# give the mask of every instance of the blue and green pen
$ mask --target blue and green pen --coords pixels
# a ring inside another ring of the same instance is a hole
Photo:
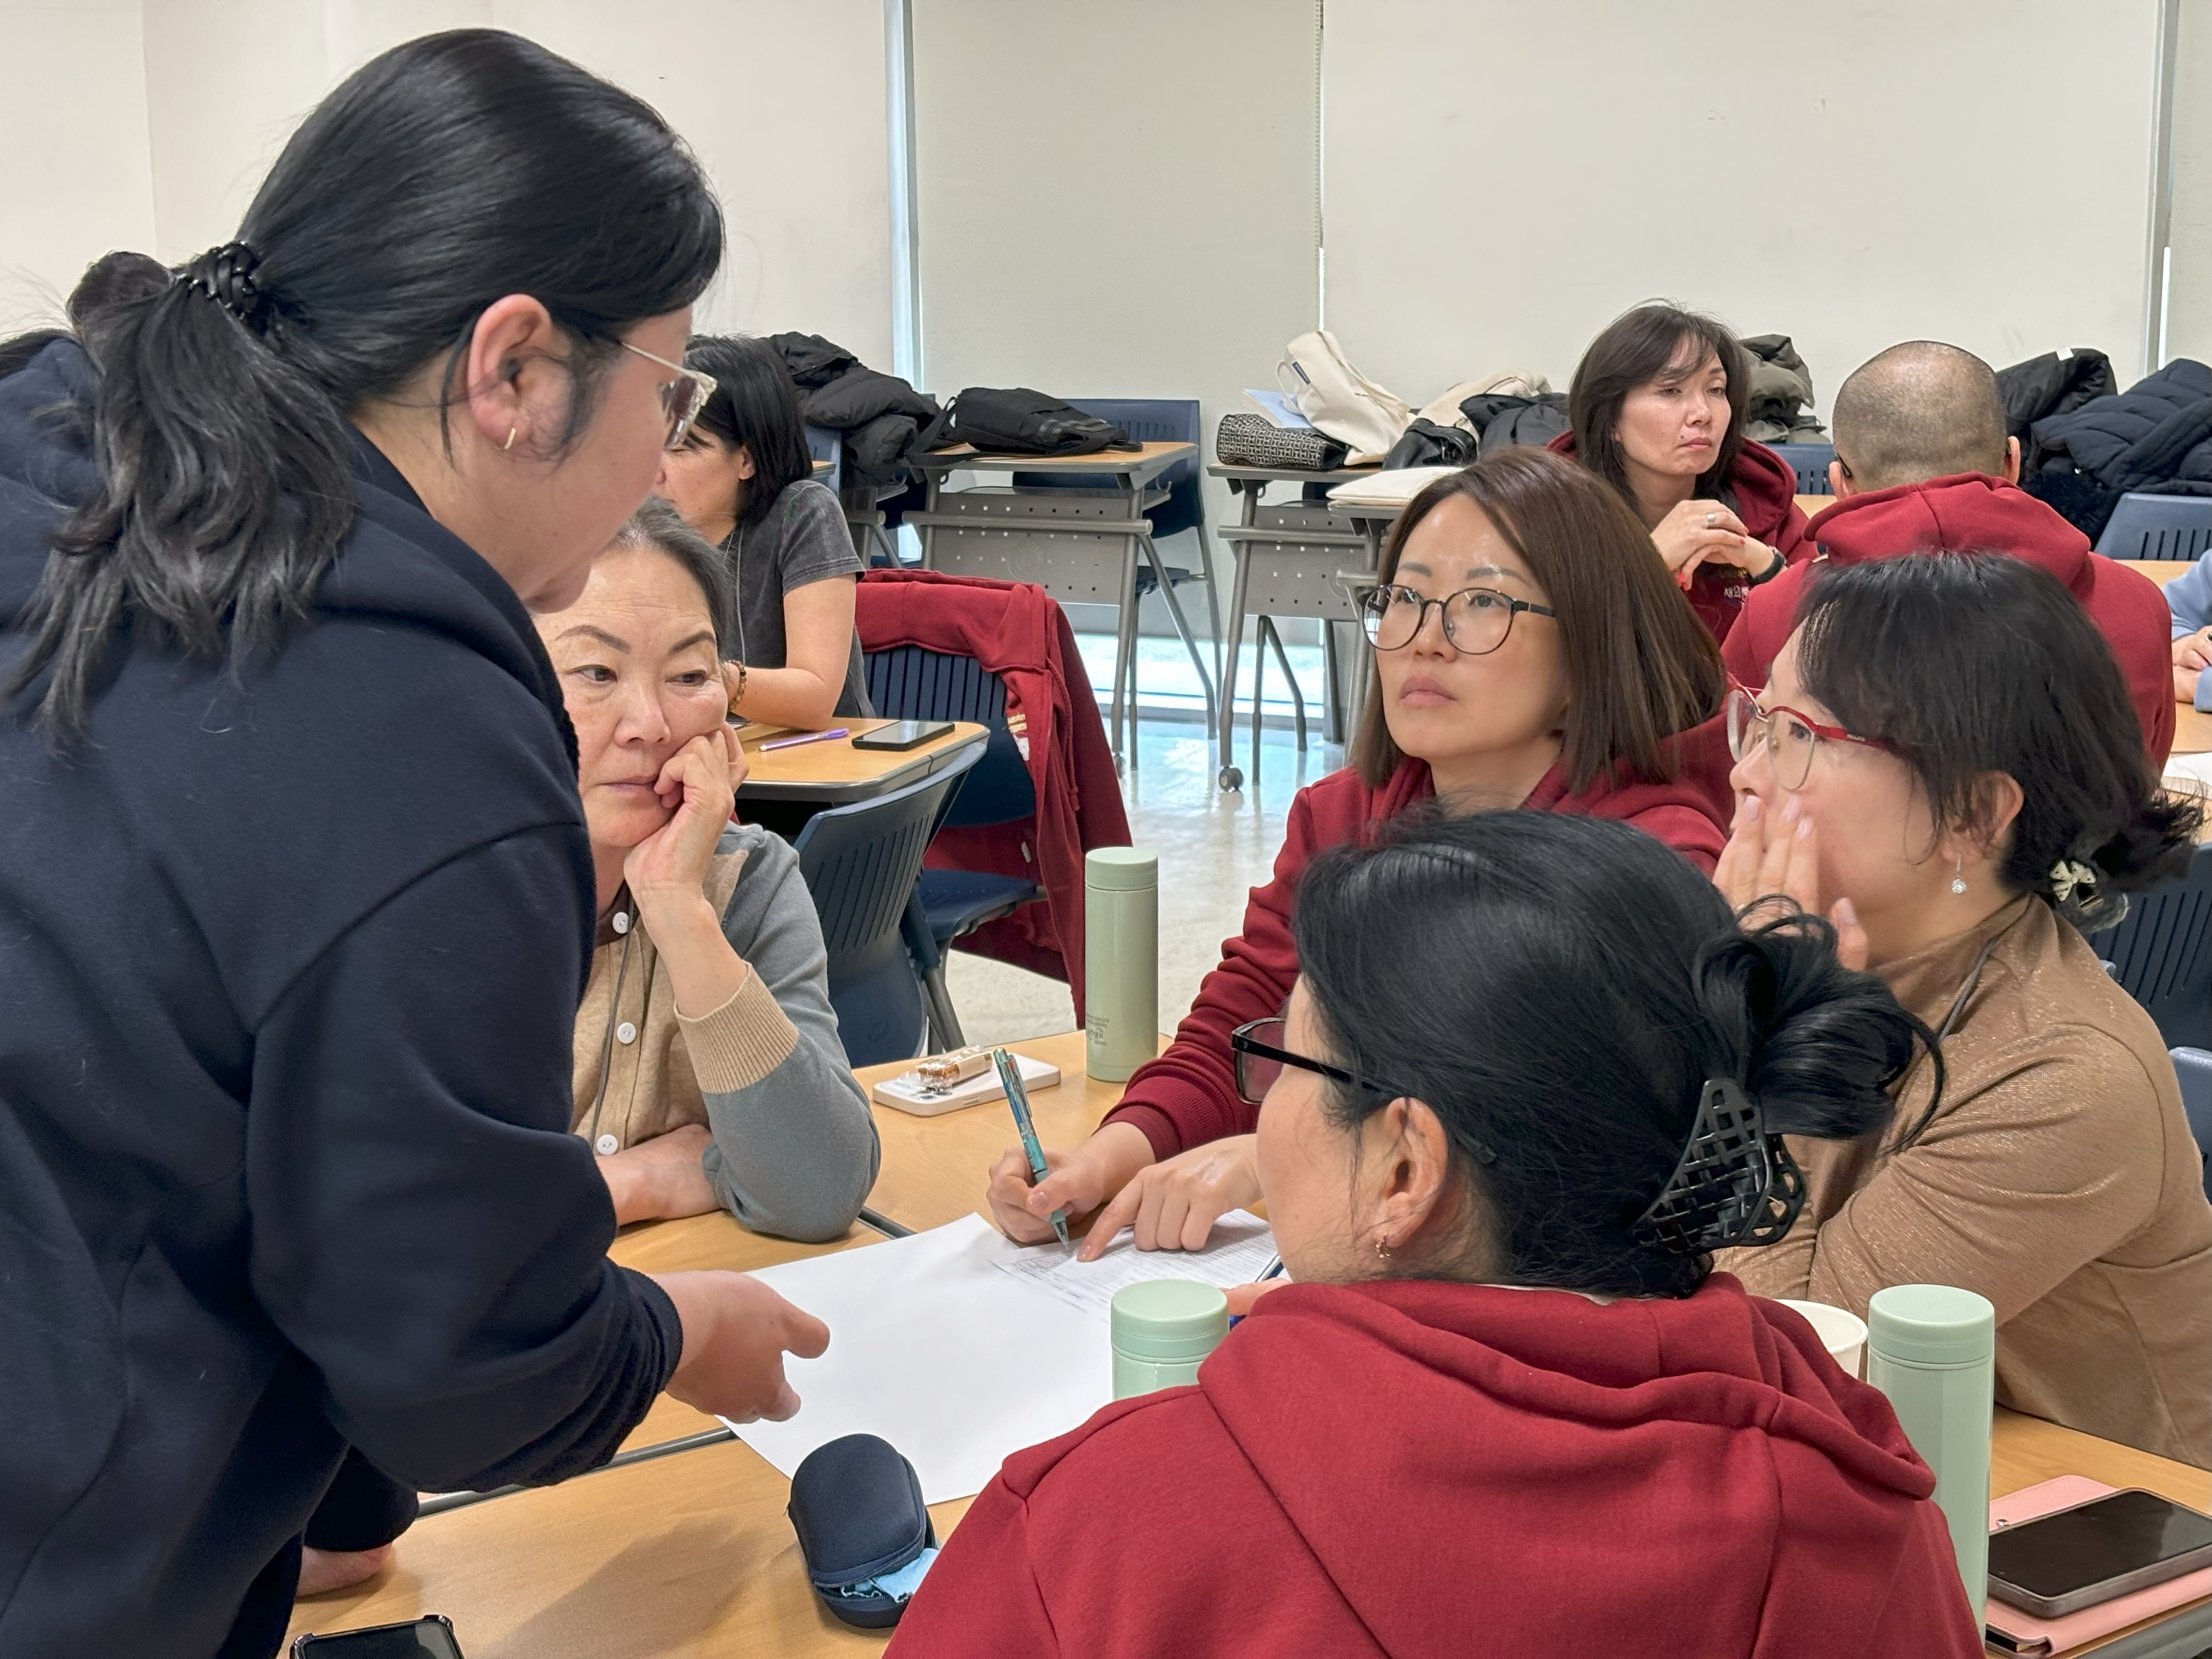
[[[1037,1134],[1018,1066],[1007,1048],[994,1048],[993,1058],[1029,1164],[1033,1185],[1044,1180],[1050,1171]],[[1048,1218],[1060,1243],[1072,1249],[1064,1209],[1054,1209]]]

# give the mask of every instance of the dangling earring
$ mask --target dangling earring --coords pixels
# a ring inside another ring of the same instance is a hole
[[[1963,854],[1956,855],[1954,865],[1954,874],[1949,884],[1950,892],[1955,896],[1964,896],[1967,890],[1967,884],[1963,878]]]
[[[519,428],[511,425],[510,429],[501,447],[503,453],[510,450],[514,442]]]

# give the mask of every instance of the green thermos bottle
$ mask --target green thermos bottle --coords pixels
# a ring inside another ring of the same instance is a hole
[[[1936,1500],[1946,1516],[1963,1583],[1978,1626],[1983,1620],[1986,1599],[1995,1325],[1994,1307],[1985,1297],[1966,1290],[1939,1285],[1905,1285],[1879,1290],[1869,1300],[1865,1379],[1887,1395],[1910,1442],[1936,1475]]]
[[[1112,1349],[1114,1398],[1119,1400],[1195,1382],[1200,1364],[1221,1342],[1228,1329],[1227,1298],[1220,1288],[1195,1280],[1165,1279],[1123,1286],[1111,1298],[1109,1317]]]
[[[1085,967],[1086,1070],[1091,1079],[1121,1083],[1156,1054],[1158,1032],[1158,860],[1155,852],[1131,847],[1109,847],[1091,850],[1085,857]]]

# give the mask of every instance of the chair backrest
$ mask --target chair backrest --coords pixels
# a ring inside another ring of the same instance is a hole
[[[1833,494],[1827,468],[1835,457],[1832,445],[1778,443],[1767,446],[1791,466],[1796,476],[1796,490],[1798,494],[1818,495]]]
[[[1037,805],[1028,765],[1006,720],[1006,690],[1002,681],[971,658],[904,645],[865,654],[866,672],[871,702],[880,716],[899,719],[952,720],[984,724],[991,733],[981,758],[969,771],[944,820],[948,827],[969,827],[1010,823],[1033,817]]]
[[[2197,845],[2185,874],[2131,897],[2128,915],[2116,927],[2091,937],[2090,942],[2121,985],[2152,1014],[2168,1047],[2212,1048],[2212,842]]]
[[[2201,1155],[2206,1158],[2205,1187],[2208,1197],[2212,1197],[2212,1053],[2202,1048],[2176,1047],[2169,1052],[2175,1066],[2188,1123]]]
[[[2134,491],[2122,495],[2099,539],[2095,551],[2109,558],[2138,561],[2188,561],[2197,559],[2212,543],[2212,496],[2161,495]]]
[[[829,461],[831,465],[830,472],[823,477],[822,482],[835,493],[842,490],[843,434],[839,430],[809,424],[803,428],[810,458],[815,462]]]
[[[793,842],[819,917],[828,962],[829,992],[848,1059],[854,1066],[911,1056],[920,1051],[926,1036],[927,1012],[921,988],[900,929],[929,843],[941,820],[945,801],[981,757],[971,746],[936,773],[914,784],[857,803],[823,810],[809,819]]]
[[[1200,443],[1200,405],[1196,399],[1141,399],[1071,398],[1066,401],[1082,412],[1115,423],[1137,441]],[[1165,470],[1156,482],[1156,487],[1169,490],[1169,499],[1148,515],[1157,538],[1198,526],[1202,521],[1200,495],[1201,455],[1195,455]],[[1015,474],[1014,483],[1018,488],[1097,490],[1102,485],[1094,476],[1043,472]]]

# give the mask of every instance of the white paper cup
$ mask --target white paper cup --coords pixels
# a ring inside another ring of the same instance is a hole
[[[1776,1298],[1804,1317],[1813,1327],[1829,1353],[1844,1370],[1856,1378],[1860,1376],[1862,1358],[1868,1330],[1865,1322],[1847,1310],[1813,1302],[1784,1298]]]

